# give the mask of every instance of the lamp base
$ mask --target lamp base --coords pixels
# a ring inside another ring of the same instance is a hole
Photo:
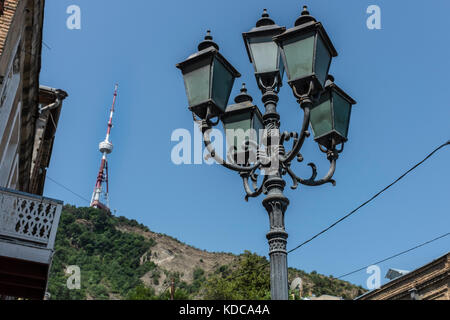
[[[305,77],[299,78],[288,82],[291,87],[294,91],[295,96],[298,98],[297,96],[316,96],[320,94],[323,90],[323,82],[322,84],[314,73]]]
[[[315,141],[321,145],[329,150],[331,150],[337,146],[342,143],[345,143],[348,139],[337,132],[337,131],[334,130],[326,134],[316,138],[314,138]]]
[[[215,102],[211,99],[203,103],[193,106],[189,107],[189,110],[199,117],[201,120],[205,120],[220,116],[224,114],[224,111],[214,103]]]

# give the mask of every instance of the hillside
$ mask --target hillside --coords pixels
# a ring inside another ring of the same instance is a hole
[[[184,299],[262,299],[270,297],[268,266],[261,267],[267,259],[247,252],[239,256],[227,253],[214,253],[197,249],[166,235],[156,233],[135,221],[113,216],[94,208],[76,208],[72,206],[65,206],[62,213],[55,246],[55,254],[51,270],[48,290],[52,299],[168,299],[171,280],[175,282],[176,291],[175,298]],[[317,295],[328,294],[351,299],[363,293],[364,289],[343,281],[313,273],[309,274],[302,271],[289,268],[289,281],[300,275],[304,283],[304,295]],[[68,290],[66,284],[68,276],[65,272],[66,266],[77,265],[81,270],[81,290]]]

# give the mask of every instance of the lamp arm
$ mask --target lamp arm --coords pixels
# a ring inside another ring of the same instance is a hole
[[[198,123],[202,132],[203,136],[204,144],[210,154],[208,156],[213,158],[216,162],[229,169],[234,171],[241,172],[250,172],[257,169],[261,165],[261,161],[257,161],[254,165],[250,166],[242,166],[234,164],[227,162],[221,157],[217,154],[214,148],[210,139],[210,130],[212,129],[210,125],[208,125],[206,120],[197,120],[193,120]]]
[[[313,94],[315,87],[314,82],[310,81],[308,89],[303,92],[299,93],[294,85],[291,86],[293,91],[294,95],[304,112],[303,122],[301,128],[300,135],[296,134],[294,137],[294,145],[292,150],[287,153],[286,157],[281,157],[280,161],[288,164],[298,155],[303,145],[305,138],[309,137],[310,133],[308,132],[308,128],[310,120],[310,111],[313,106],[313,100],[318,98]],[[299,157],[300,160],[303,157]]]
[[[315,180],[317,176],[317,166],[313,163],[309,163],[308,166],[310,166],[312,170],[312,176],[308,179],[303,179],[295,175],[295,174],[290,167],[290,164],[283,164],[283,166],[286,171],[292,179],[293,183],[292,189],[296,189],[298,187],[298,183],[309,186],[317,186],[325,184],[330,182],[334,187],[337,183],[332,178],[334,174],[336,169],[337,157],[329,158],[330,163],[330,167],[328,172],[323,178],[319,180]]]
[[[254,172],[250,173],[242,173],[240,174],[243,180],[243,183],[246,194],[245,199],[247,202],[250,197],[258,197],[262,192],[263,194],[265,182],[267,181],[268,177],[267,175],[264,175],[263,181],[259,187],[257,185],[257,177]],[[250,187],[249,178],[251,178],[253,182],[253,189]]]
[[[306,102],[304,108],[303,106],[304,114],[303,121],[300,133],[299,135],[297,134],[294,135],[294,144],[292,150],[287,153],[285,157],[280,157],[280,161],[284,163],[290,163],[299,153],[302,147],[305,140],[310,134],[307,129],[308,129],[310,118],[310,107]],[[289,140],[287,137],[286,141]]]

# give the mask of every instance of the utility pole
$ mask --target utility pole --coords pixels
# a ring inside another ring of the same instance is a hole
[[[172,278],[171,283],[171,300],[174,300],[174,295],[175,287],[174,278]]]

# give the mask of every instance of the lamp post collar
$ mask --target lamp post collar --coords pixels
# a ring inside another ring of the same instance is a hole
[[[317,20],[313,17],[310,14],[306,5],[304,7],[303,5],[303,10],[300,16],[295,22],[295,26],[298,26],[312,21],[313,22],[317,22]]]
[[[213,37],[211,35],[211,31],[209,30],[208,29],[205,38],[204,36],[204,41],[201,42],[198,46],[198,50],[201,51],[210,47],[213,47],[219,50],[219,46],[213,41]]]

